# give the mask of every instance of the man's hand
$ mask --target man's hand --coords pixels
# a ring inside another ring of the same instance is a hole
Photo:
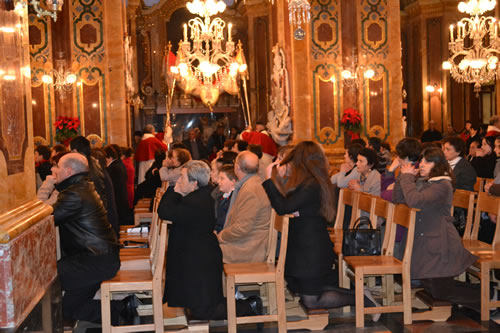
[[[393,161],[388,170],[390,172],[394,172],[399,166],[400,168],[401,162],[401,161],[399,157],[396,157]]]
[[[493,182],[489,181],[491,182],[486,183],[484,187],[484,191],[488,193],[489,193],[489,191],[491,187],[493,184]]]

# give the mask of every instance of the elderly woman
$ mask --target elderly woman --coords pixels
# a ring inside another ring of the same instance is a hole
[[[210,170],[207,164],[201,161],[189,161],[180,168],[180,175],[174,188],[169,188],[159,204],[158,213],[161,219],[172,221],[168,245],[166,271],[166,284],[164,296],[164,302],[168,302],[168,306],[188,308],[195,319],[223,319],[226,314],[226,303],[222,291],[222,253],[217,238],[213,232],[215,223],[215,206],[211,193],[213,189],[209,184],[210,178]],[[241,301],[237,303],[237,311],[239,316],[255,314],[251,302],[256,303],[255,298],[247,301]]]
[[[163,164],[159,172],[161,180],[169,182],[169,187],[174,187],[181,173],[181,169],[184,164],[191,160],[191,156],[190,152],[186,149],[180,148],[174,148],[171,152],[167,158],[163,162]]]
[[[411,273],[412,279],[423,280],[424,288],[435,298],[466,306],[476,310],[480,310],[480,294],[478,290],[463,282],[455,281],[454,277],[464,272],[477,258],[464,248],[457,231],[454,227],[450,212],[453,196],[453,176],[450,166],[441,150],[436,147],[429,147],[423,151],[418,170],[411,163],[404,163],[401,167],[401,174],[394,185],[393,201],[397,203],[405,203],[410,207],[420,209],[416,217],[415,232],[411,264]],[[419,173],[420,177],[416,177]]]
[[[376,196],[380,196],[381,190],[381,175],[376,169],[378,161],[376,152],[372,149],[368,148],[363,148],[358,154],[357,158],[356,167],[357,171],[359,174],[359,179],[353,179],[349,181],[349,188],[352,190],[364,192]]]

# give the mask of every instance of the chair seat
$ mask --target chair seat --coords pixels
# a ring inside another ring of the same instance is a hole
[[[470,251],[481,250],[491,250],[492,246],[491,244],[486,243],[479,240],[475,240],[465,239],[466,240],[462,240],[463,245],[466,249]]]
[[[475,250],[469,251],[474,255],[475,255],[479,257],[477,261],[476,260],[477,263],[488,262],[500,262],[500,251],[496,250],[498,251],[493,250],[489,249],[491,250]]]
[[[399,260],[391,256],[348,256],[343,258],[348,266],[354,269],[362,269],[365,274],[395,274],[402,273],[402,262]]]
[[[101,282],[105,285],[109,285],[110,291],[137,290],[151,290],[152,286],[153,276],[151,270],[119,270],[114,278]]]
[[[145,257],[149,258],[151,252],[149,248],[124,248],[120,250],[120,258],[133,257]]]
[[[276,273],[276,268],[274,264],[261,263],[238,263],[234,264],[224,264],[224,273],[228,276],[235,276],[235,282],[239,283],[250,282],[265,282],[274,281]]]

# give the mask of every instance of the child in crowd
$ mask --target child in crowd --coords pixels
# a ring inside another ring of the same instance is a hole
[[[215,224],[214,230],[218,233],[223,229],[231,198],[235,185],[238,180],[235,174],[234,169],[234,165],[228,164],[221,167],[218,173],[218,188],[212,192],[215,202],[216,223]]]

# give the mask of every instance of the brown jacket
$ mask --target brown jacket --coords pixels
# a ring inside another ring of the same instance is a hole
[[[259,262],[264,262],[268,243],[269,227],[271,212],[271,206],[268,198],[261,184],[261,178],[257,175],[252,175],[241,187],[228,213],[224,228],[218,235],[219,242],[223,253],[223,263],[230,263]]]
[[[415,235],[411,263],[411,279],[437,278],[442,277],[454,277],[464,272],[477,258],[464,248],[458,233],[454,225],[450,212],[453,195],[453,188],[449,177],[438,177],[432,178],[417,185],[414,176],[410,174],[402,174],[395,183],[392,200],[396,203],[406,203],[409,207],[421,209],[416,215]]]

